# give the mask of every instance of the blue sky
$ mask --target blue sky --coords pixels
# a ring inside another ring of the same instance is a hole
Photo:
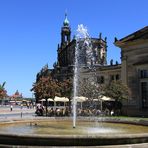
[[[72,31],[72,37],[77,29],[78,24],[84,24],[88,29],[89,33],[91,37],[98,37],[101,31],[103,38],[107,36],[108,46],[108,64],[111,59],[116,60],[120,62],[120,49],[113,45],[114,37],[116,37],[119,39],[144,27],[148,25],[148,0],[0,0],[0,83],[6,81],[6,88],[9,95],[11,95],[17,90],[22,93],[24,97],[32,97],[32,92],[30,92],[33,82],[35,82],[36,75],[44,65],[48,63],[50,69],[54,63],[57,59],[57,44],[60,43],[60,35],[61,27],[63,23],[65,10],[67,10],[68,14],[68,18]]]

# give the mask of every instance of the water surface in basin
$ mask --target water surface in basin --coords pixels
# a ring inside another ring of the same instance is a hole
[[[127,134],[144,133],[148,133],[148,128],[147,126],[133,125],[129,124],[113,123],[98,122],[78,121],[77,123],[77,127],[75,128],[72,127],[72,121],[59,121],[53,120],[55,121],[36,121],[20,123],[15,123],[2,125],[0,126],[0,130],[2,133],[15,134],[19,134],[23,135],[27,134],[32,135],[36,134],[51,135],[91,135],[98,135],[119,134]]]

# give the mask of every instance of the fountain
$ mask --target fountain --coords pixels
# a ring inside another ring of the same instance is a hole
[[[76,99],[79,95],[78,93],[80,77],[81,71],[81,67],[82,69],[84,65],[85,66],[90,67],[93,61],[93,56],[92,56],[93,54],[91,41],[86,27],[83,26],[83,24],[82,24],[78,25],[78,27],[76,36],[75,40],[76,39],[75,56],[74,73],[74,77],[73,86],[74,90],[73,101],[73,128],[77,127],[76,126],[76,109],[77,103]]]
[[[77,124],[77,128],[73,129],[71,126],[71,118],[64,118],[57,117],[59,118],[50,117],[42,118],[37,117],[32,120],[28,119],[6,120],[0,123],[0,145],[6,145],[33,146],[88,146],[111,145],[125,144],[140,143],[148,143],[148,127],[145,125],[148,125],[148,122],[144,121],[136,121],[118,120],[105,119],[104,122],[96,122],[97,118],[90,121],[90,118],[79,118]]]
[[[86,67],[91,69],[93,64],[94,64],[94,60],[91,42],[89,39],[90,38],[86,28],[82,25],[79,25],[78,28],[76,38],[75,62],[74,77],[74,82],[73,87],[74,85],[73,106],[73,117],[61,117],[63,118],[57,117],[36,117],[32,119],[25,119],[5,120],[0,122],[0,144],[6,145],[39,146],[90,146],[107,145],[139,143],[144,143],[148,142],[148,121],[144,120],[137,120],[139,119],[132,120],[122,119],[118,118],[118,120],[113,118],[104,118],[103,121],[98,117],[79,117],[77,120],[77,128],[76,125],[76,119],[77,101],[76,99],[79,95],[78,91],[79,87],[79,82],[81,78],[81,71],[82,67]],[[82,58],[82,53],[86,53],[86,58]],[[73,120],[73,129],[72,126],[71,120]]]

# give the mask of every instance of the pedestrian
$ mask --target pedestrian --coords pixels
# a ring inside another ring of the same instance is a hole
[[[21,104],[21,109],[23,109],[23,104]]]
[[[12,111],[13,110],[13,106],[11,105],[10,107],[10,111]]]

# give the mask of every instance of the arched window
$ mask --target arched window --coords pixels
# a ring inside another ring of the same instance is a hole
[[[120,76],[119,78],[119,74],[116,74],[116,80],[119,80]]]
[[[97,81],[99,84],[103,84],[104,82],[104,76],[99,76],[98,78],[97,76]]]
[[[103,84],[104,82],[104,76],[101,76],[100,79],[100,83]]]

